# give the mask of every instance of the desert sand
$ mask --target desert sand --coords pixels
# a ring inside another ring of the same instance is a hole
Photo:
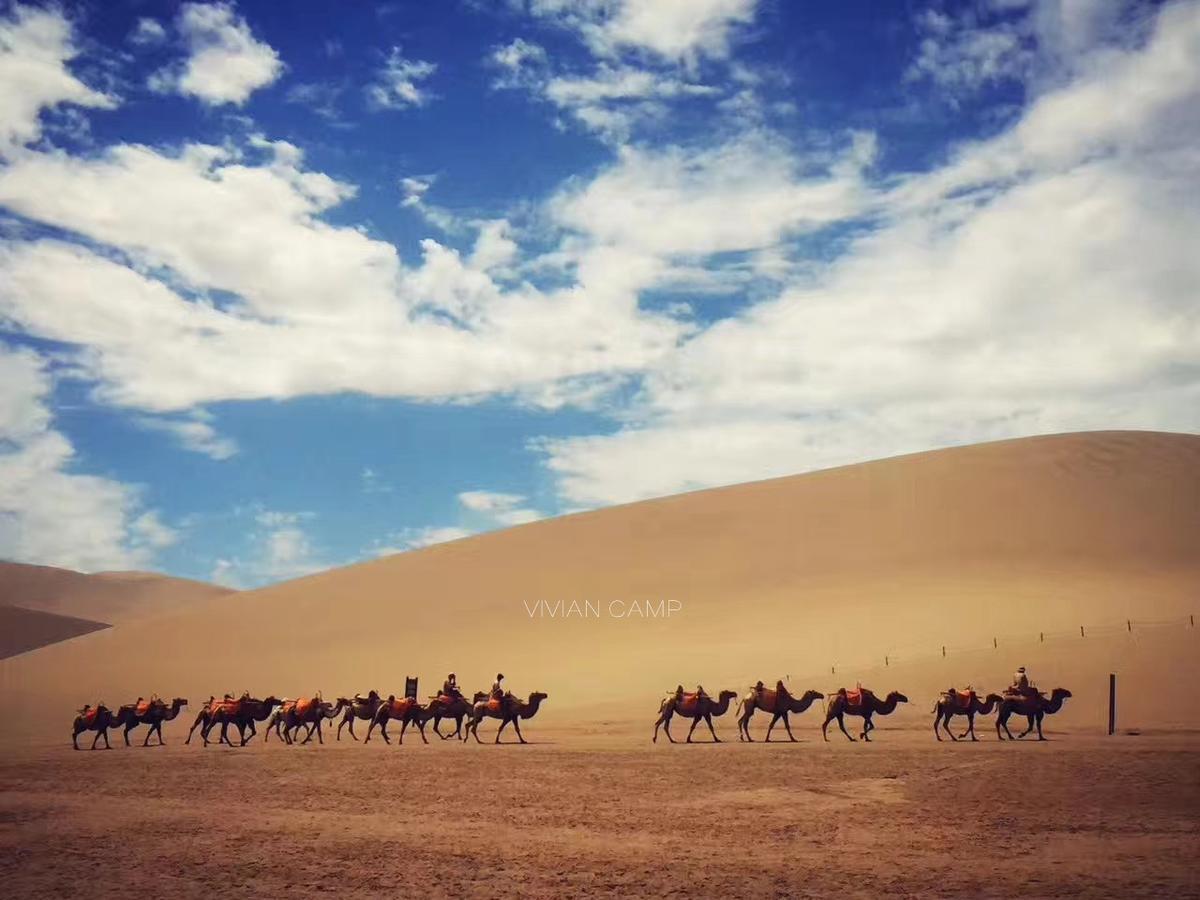
[[[194,600],[157,619],[131,621],[0,663],[0,687],[9,714],[0,773],[8,881],[24,896],[53,896],[122,852],[164,863],[113,879],[110,887],[190,895],[211,857],[253,850],[232,874],[210,875],[208,889],[274,895],[288,887],[353,896],[388,892],[552,896],[575,892],[741,896],[796,895],[1195,895],[1200,808],[1200,639],[1191,623],[1200,593],[1200,436],[1116,432],[1050,436],[938,451],[561,517],[327,572],[260,590]],[[522,725],[530,747],[407,741],[402,748],[339,742],[293,748],[257,742],[240,749],[180,745],[201,700],[226,691],[287,696],[402,690],[406,674],[420,674],[425,695],[453,670],[467,691],[485,687],[499,669],[515,691],[550,694],[538,716]],[[736,744],[733,713],[717,722],[722,746],[649,744],[659,699],[677,683],[744,692],[756,680],[784,677],[795,693],[863,683],[880,694],[901,689],[911,701],[878,722],[873,745],[820,739],[821,704],[792,721],[797,744]],[[1026,665],[1040,687],[1068,686],[1074,696],[1046,723],[1047,743],[997,743],[990,716],[978,722],[979,744],[935,743],[930,712],[938,691],[952,684],[989,692],[1006,686],[1016,665]],[[166,730],[168,747],[73,753],[69,741],[70,712],[85,702],[123,703],[152,691],[193,701]],[[1105,737],[1108,673],[1118,674],[1118,736]]]
[[[105,572],[88,574],[52,567],[0,561],[0,606],[14,606],[111,624],[158,617],[188,607],[198,600],[231,594],[232,590],[220,586],[148,572]]]

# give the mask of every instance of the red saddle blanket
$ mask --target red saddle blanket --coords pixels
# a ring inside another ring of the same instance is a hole
[[[459,698],[449,695],[440,692],[435,699],[438,704],[442,706],[450,706],[456,703],[459,699]]]
[[[852,706],[861,706],[864,701],[864,696],[869,692],[865,689],[858,688],[851,690],[845,690],[845,696],[847,705]]]
[[[956,690],[952,692],[948,692],[944,695],[949,702],[955,706],[962,709],[969,709],[976,696],[975,691],[960,691]]]
[[[292,710],[296,716],[303,717],[310,713],[314,706],[318,702],[317,698],[309,697],[311,698],[302,698],[295,701]]]
[[[390,705],[389,711],[389,715],[394,718],[403,718],[416,707],[417,702],[410,698],[399,698],[393,700]]]
[[[503,700],[498,698],[490,698],[487,702],[487,708],[490,712],[497,713],[501,712]]]
[[[210,716],[221,713],[227,716],[236,716],[240,710],[241,700],[214,700],[209,706],[209,712]]]
[[[82,712],[81,717],[86,725],[90,726],[94,724],[96,720],[99,711],[99,707],[94,707],[83,713]]]
[[[136,714],[140,717],[145,716],[150,710],[153,705],[153,701],[148,700],[144,700],[136,704]]]
[[[676,712],[687,715],[694,714],[697,710],[701,696],[700,694],[693,692],[684,692],[681,700],[676,701],[675,706]],[[702,695],[707,699],[707,695]]]

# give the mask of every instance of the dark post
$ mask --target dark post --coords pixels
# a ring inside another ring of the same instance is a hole
[[[943,644],[942,649],[942,654],[944,658],[946,655],[946,648]]]
[[[1109,680],[1108,730],[1108,735],[1113,735],[1115,731],[1115,713],[1116,691],[1116,673],[1110,673]]]
[[[1084,628],[1081,624],[1080,629],[1081,637],[1085,637]]]
[[[997,639],[995,636],[993,639],[993,647],[995,650],[998,646]]]

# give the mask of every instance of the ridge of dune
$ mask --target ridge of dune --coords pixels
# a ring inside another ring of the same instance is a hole
[[[112,626],[107,623],[99,622],[11,605],[0,605],[0,660]]]
[[[1156,682],[1200,675],[1195,628],[1152,628],[1147,622],[1187,620],[1200,596],[1200,436],[1146,432],[1096,432],[1028,438],[939,450],[776,479],[683,494],[542,521],[342,568],[224,598],[164,620],[133,622],[0,664],[7,700],[38,707],[22,720],[30,740],[61,730],[61,712],[90,698],[157,693],[198,698],[233,689],[294,696],[322,689],[327,697],[362,690],[400,691],[405,674],[420,674],[424,692],[452,670],[467,689],[483,688],[500,669],[515,690],[549,692],[542,723],[626,718],[651,722],[658,696],[677,683],[702,683],[711,691],[789,675],[825,692],[863,678],[882,692],[902,688],[913,702],[890,720],[896,727],[925,721],[928,698],[951,682],[996,690],[1019,662],[1032,665],[1035,678],[1074,687],[1076,695],[1057,720],[1066,727],[1095,728],[1095,698],[1107,671],[1119,671],[1142,727],[1200,726],[1196,700],[1156,693]],[[1070,642],[1062,634],[1137,620],[1137,630]],[[628,614],[635,603],[642,608],[679,604],[670,618]],[[540,603],[584,614],[548,616]]]
[[[56,567],[0,561],[0,606],[13,606],[108,624],[119,624],[171,614],[199,602],[232,593],[230,589],[202,582],[150,572],[104,572],[88,574]]]

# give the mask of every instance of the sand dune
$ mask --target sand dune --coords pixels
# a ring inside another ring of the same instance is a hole
[[[113,624],[169,614],[194,602],[232,593],[228,588],[147,572],[107,572],[88,574],[53,567],[0,562],[0,605],[8,605]]]
[[[1115,432],[1031,438],[926,453],[568,516],[415,551],[216,600],[155,621],[133,622],[0,664],[6,702],[35,706],[9,739],[58,741],[70,709],[86,700],[116,702],[152,691],[197,699],[225,690],[294,695],[322,689],[327,696],[371,688],[400,691],[406,673],[420,674],[427,689],[452,669],[467,688],[483,687],[500,668],[514,689],[548,691],[541,727],[607,721],[650,721],[659,695],[679,681],[716,690],[789,674],[794,686],[828,690],[860,680],[883,693],[895,686],[914,701],[884,727],[927,727],[933,694],[950,683],[998,688],[1021,662],[1046,686],[1061,682],[1075,692],[1055,727],[1090,731],[1101,728],[1107,671],[1120,674],[1122,723],[1148,727],[1200,726],[1200,707],[1188,687],[1200,672],[1200,644],[1192,627],[1148,626],[1149,621],[1186,622],[1200,598],[1200,436]],[[679,606],[669,618],[628,615],[635,603]],[[529,616],[541,601],[598,616]],[[1129,619],[1134,631],[1114,629]]]
[[[0,605],[0,660],[111,626],[103,623],[13,606]]]

